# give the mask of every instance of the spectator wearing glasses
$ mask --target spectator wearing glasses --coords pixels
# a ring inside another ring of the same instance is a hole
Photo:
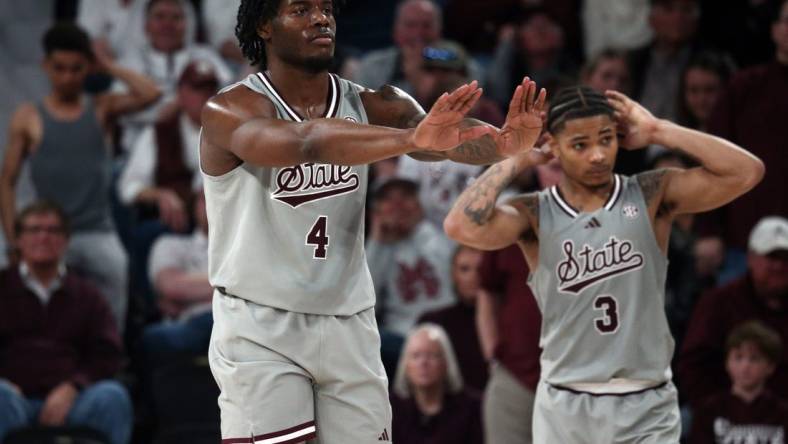
[[[15,221],[16,241],[20,256],[20,262],[0,272],[0,390],[0,441],[10,429],[35,424],[50,426],[75,425],[91,427],[104,433],[112,444],[129,443],[132,421],[132,406],[125,388],[110,378],[120,369],[122,362],[121,344],[112,314],[104,298],[87,282],[69,271],[64,265],[64,255],[69,239],[69,226],[65,213],[54,204],[39,201],[21,211]]]
[[[401,156],[396,176],[409,179],[419,184],[419,199],[427,220],[442,231],[442,223],[452,204],[463,190],[470,180],[480,173],[481,167],[477,165],[463,164],[449,161],[429,162],[420,162],[408,156]],[[470,59],[464,48],[456,42],[443,40],[424,48],[422,56],[422,66],[414,87],[414,96],[428,110],[441,94],[452,91],[463,84],[470,82]],[[482,96],[467,115],[499,127],[503,125],[504,117],[497,105],[491,100]]]
[[[421,71],[423,52],[425,48],[438,42],[442,35],[442,12],[439,5],[429,0],[404,0],[397,8],[393,30],[394,46],[371,52],[362,59],[358,71],[357,82],[366,87],[377,89],[386,84],[395,86],[411,94],[415,93],[414,86]],[[474,63],[469,63],[470,79],[481,80],[483,76],[480,68]]]

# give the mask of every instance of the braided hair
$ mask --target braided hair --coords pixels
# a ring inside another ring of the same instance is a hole
[[[614,109],[603,94],[587,86],[574,86],[561,89],[551,101],[547,117],[547,128],[550,133],[555,134],[563,129],[564,124],[569,120],[600,115],[607,115],[614,119]]]
[[[278,11],[281,0],[242,0],[237,15],[237,23],[235,29],[235,34],[239,42],[239,45],[243,54],[250,62],[252,66],[260,65],[261,69],[266,67],[267,61],[265,51],[265,43],[258,33],[258,29],[259,25],[275,17]],[[338,13],[338,8],[344,4],[344,0],[333,0],[334,13]]]

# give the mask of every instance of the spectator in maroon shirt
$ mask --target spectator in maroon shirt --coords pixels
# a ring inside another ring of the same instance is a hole
[[[396,374],[391,399],[393,416],[392,435],[395,442],[411,444],[483,444],[481,420],[481,403],[479,398],[463,389],[463,380],[450,342],[444,330],[436,324],[423,324],[412,330],[406,341]]]
[[[486,443],[491,444],[524,444],[532,442],[531,418],[535,393],[540,374],[540,353],[539,344],[542,315],[527,284],[528,268],[521,250],[516,244],[502,250],[486,253],[482,265],[482,285],[486,291],[480,293],[477,303],[477,326],[485,357],[492,362],[488,383],[485,391],[483,409]]]
[[[729,333],[739,325],[750,320],[757,320],[777,331],[784,343],[788,343],[788,219],[777,217],[769,217],[762,219],[753,230],[749,241],[748,270],[747,274],[725,286],[712,291],[701,298],[693,313],[679,359],[678,371],[680,387],[694,408],[705,398],[723,388],[730,387],[730,382],[722,364],[725,358],[725,340]],[[788,354],[783,353],[776,362],[775,374],[766,385],[778,396],[788,398]]]
[[[452,261],[452,282],[457,301],[453,306],[425,313],[416,324],[427,323],[439,324],[446,331],[456,353],[461,373],[467,387],[474,389],[481,393],[484,389],[488,378],[487,362],[482,353],[476,326],[476,303],[478,294],[481,289],[480,270],[483,254],[480,250],[465,246],[459,246],[454,253]]]
[[[788,158],[785,154],[788,138],[788,126],[785,119],[788,114],[788,0],[783,0],[779,14],[774,19],[771,29],[772,38],[776,46],[775,61],[743,70],[735,75],[709,121],[709,132],[732,141],[746,148],[761,159],[767,167],[764,179],[753,190],[725,206],[699,217],[699,227],[707,245],[702,251],[706,263],[721,263],[723,252],[728,252],[728,262],[743,262],[730,260],[740,255],[746,245],[749,229],[762,217],[770,215],[788,216],[788,195],[785,191],[788,177]],[[731,275],[744,268],[729,267]]]
[[[718,393],[706,399],[695,413],[690,438],[691,444],[711,444],[736,442],[753,443],[771,443],[782,442],[788,428],[788,403],[769,392],[765,387],[767,379],[772,375],[781,358],[782,346],[780,336],[773,330],[756,321],[751,321],[741,325],[732,332],[727,341],[726,369],[732,382],[731,390]]]
[[[119,370],[122,360],[121,344],[114,319],[104,298],[87,282],[67,271],[63,265],[63,256],[68,243],[68,225],[64,211],[53,204],[40,201],[20,212],[15,222],[16,245],[20,254],[20,263],[0,272],[0,402],[0,441],[10,429],[35,424],[50,426],[75,425],[91,427],[104,433],[113,444],[123,444],[129,441],[132,422],[132,406],[126,390],[118,383],[109,379]]]

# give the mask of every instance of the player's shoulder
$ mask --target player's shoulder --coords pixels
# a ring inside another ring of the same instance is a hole
[[[237,83],[224,89],[207,101],[202,113],[202,122],[204,127],[210,128],[213,124],[230,121],[244,122],[256,118],[271,118],[276,117],[276,110],[272,101],[266,96],[254,91],[242,83]]]
[[[400,88],[387,84],[375,90],[366,88],[362,89],[359,94],[369,117],[370,123],[398,128],[407,128],[416,126],[418,122],[418,118],[425,114],[423,109],[414,98]]]

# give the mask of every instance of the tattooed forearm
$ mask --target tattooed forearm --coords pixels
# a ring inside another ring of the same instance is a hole
[[[478,139],[471,140],[464,143],[451,150],[446,152],[447,157],[455,162],[478,165],[484,165],[494,163],[504,159],[499,155],[495,141],[491,137],[487,135]]]
[[[503,190],[519,172],[514,165],[502,163],[499,163],[492,166],[483,174],[462,194],[460,204],[464,214],[472,223],[479,226],[484,225],[490,218],[494,211],[498,197]]]

